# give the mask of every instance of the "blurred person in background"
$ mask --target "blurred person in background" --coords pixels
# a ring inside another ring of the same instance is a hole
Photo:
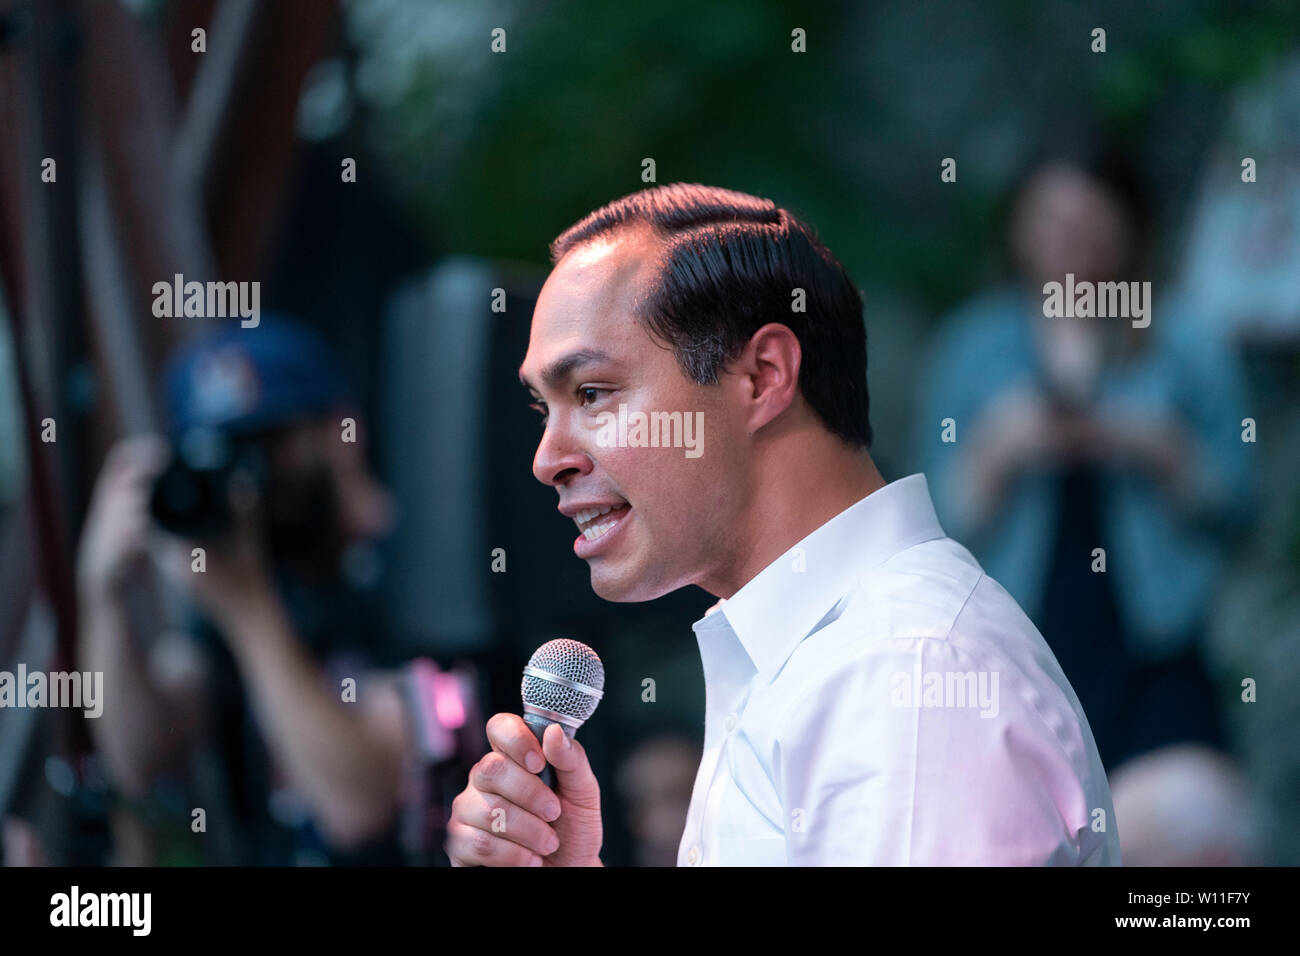
[[[366,465],[363,440],[344,440],[344,418],[356,418],[355,405],[316,333],[287,319],[265,318],[255,328],[228,327],[198,337],[172,357],[165,384],[172,442],[153,436],[132,437],[112,449],[99,476],[79,549],[77,573],[82,667],[105,672],[106,707],[92,728],[120,796],[146,820],[172,819],[188,831],[192,806],[206,807],[208,838],[204,858],[250,864],[402,862],[398,837],[402,798],[425,799],[402,782],[416,738],[402,671],[370,669],[384,662],[384,626],[373,592],[378,558],[366,546],[390,527],[393,505]],[[169,460],[168,447],[208,428],[244,448],[256,448],[265,469],[259,482],[242,472],[231,484],[231,529],[187,541],[161,533],[150,512],[151,489]],[[132,631],[127,583],[147,556],[199,611],[186,633],[165,633],[154,642]],[[207,803],[177,799],[180,758],[197,756],[188,768],[207,783]],[[192,549],[204,547],[206,570],[197,572]],[[349,703],[343,681],[354,678],[355,695]]]
[[[922,384],[918,450],[942,519],[1036,621],[1079,697],[1107,769],[1168,743],[1189,740],[1222,747],[1223,731],[1202,651],[1205,622],[1228,542],[1250,517],[1251,463],[1240,432],[1247,405],[1242,374],[1229,345],[1185,320],[1188,304],[1163,283],[1153,282],[1146,328],[1124,317],[1046,317],[1044,307],[1046,282],[1149,281],[1144,262],[1151,221],[1141,181],[1122,151],[1093,145],[1044,153],[1017,187],[1010,215],[1009,240],[1016,282],[980,295],[950,316],[936,340]],[[957,441],[941,441],[941,421],[956,420]],[[1127,863],[1128,826],[1122,820]]]
[[[651,734],[633,746],[620,763],[616,772],[616,785],[624,806],[627,828],[633,839],[633,865],[642,866],[669,867],[676,865],[683,821],[687,818],[694,781],[700,758],[700,748],[683,733],[670,732]]]
[[[1125,866],[1154,867],[1179,866],[1243,866],[1255,864],[1252,848],[1255,839],[1246,781],[1234,761],[1218,751],[1200,744],[1174,744],[1150,751],[1125,763],[1112,776],[1113,805],[1124,835]]]
[[[0,820],[0,866],[12,867],[49,866],[49,859],[39,831],[29,822],[15,815],[10,815]]]

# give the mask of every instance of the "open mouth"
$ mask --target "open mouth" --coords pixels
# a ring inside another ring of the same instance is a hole
[[[589,509],[580,512],[573,517],[582,537],[589,542],[594,542],[613,530],[619,522],[632,508],[625,503],[620,505]]]

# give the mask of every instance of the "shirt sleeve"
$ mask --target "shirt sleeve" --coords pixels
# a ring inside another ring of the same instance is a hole
[[[904,638],[872,641],[851,660],[832,665],[815,681],[816,692],[798,696],[784,721],[774,768],[786,816],[787,856],[790,865],[1076,865],[1095,851],[1085,790],[1066,753],[1070,736],[1080,731],[1059,719],[1057,728],[1020,700],[1013,675],[982,665],[944,639]]]

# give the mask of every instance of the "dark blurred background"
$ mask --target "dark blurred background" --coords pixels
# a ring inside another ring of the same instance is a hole
[[[518,709],[518,672],[538,643],[560,636],[591,643],[607,666],[606,699],[582,735],[604,789],[607,864],[673,863],[702,736],[703,682],[691,624],[714,599],[696,590],[644,605],[611,605],[594,597],[552,493],[530,476],[538,429],[516,379],[551,238],[594,207],[640,188],[647,156],[660,182],[704,182],[769,197],[815,226],[865,292],[876,463],[889,481],[924,468],[933,342],[981,290],[1013,280],[1007,239],[1012,201],[1042,151],[1064,137],[1106,136],[1138,171],[1151,222],[1147,278],[1155,277],[1156,324],[1165,290],[1191,305],[1179,316],[1239,372],[1259,440],[1235,451],[1250,455],[1250,517],[1214,537],[1215,583],[1195,638],[1223,729],[1213,752],[1136,770],[1131,799],[1111,777],[1128,862],[1127,800],[1139,861],[1168,862],[1160,843],[1201,840],[1159,828],[1199,813],[1238,851],[1206,862],[1300,863],[1300,491],[1300,8],[1289,2],[1040,3],[1014,0],[803,5],[766,2],[621,4],[404,0],[257,3],[250,0],[0,0],[0,669],[74,667],[79,623],[72,567],[96,478],[107,451],[120,437],[163,429],[157,381],[168,353],[218,319],[154,318],[151,286],[172,277],[262,282],[262,308],[298,316],[329,342],[369,424],[368,463],[393,494],[397,518],[383,549],[384,657],[474,663],[486,713]],[[113,774],[75,712],[0,711],[0,804],[7,857],[30,863],[131,861],[114,826]],[[183,835],[152,858],[182,863],[206,859]],[[1204,780],[1216,780],[1226,808],[1208,807]],[[1241,158],[1257,160],[1258,182],[1242,184]],[[943,158],[957,158],[957,182],[940,181]],[[1258,702],[1242,702],[1242,679],[1258,681]],[[44,418],[57,421],[57,442],[39,440]],[[806,30],[807,53],[791,52],[793,29]],[[56,159],[57,180],[42,182],[43,158]],[[194,29],[206,30],[206,53],[192,50]],[[505,549],[506,571],[492,571],[493,549]],[[493,29],[505,30],[505,52],[492,52]],[[1106,52],[1092,52],[1097,27],[1106,30]],[[355,183],[340,176],[346,158],[356,160]]]

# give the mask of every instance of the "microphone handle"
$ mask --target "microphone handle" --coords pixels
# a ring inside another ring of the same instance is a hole
[[[541,745],[546,728],[554,722],[538,715],[525,713],[522,717]],[[554,790],[555,783],[553,767],[547,762],[538,774],[542,783],[550,789]],[[562,730],[572,738],[572,731],[567,727],[561,725]]]

